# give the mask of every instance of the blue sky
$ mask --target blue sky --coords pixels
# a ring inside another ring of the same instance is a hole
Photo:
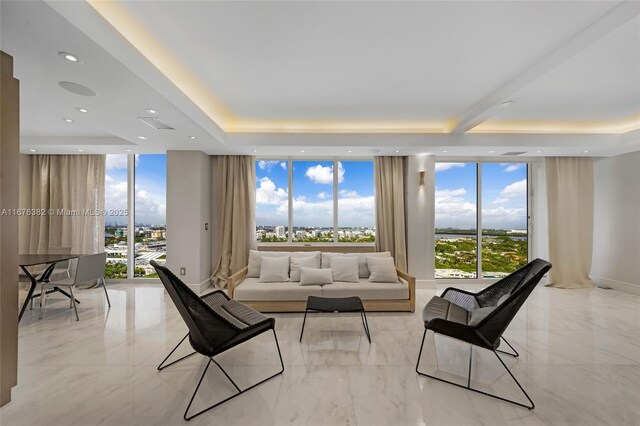
[[[483,228],[492,229],[526,229],[527,205],[527,168],[525,163],[482,163],[482,212]],[[436,228],[443,228],[452,227],[476,229],[476,163],[436,163]]]
[[[164,225],[166,221],[166,154],[145,154],[136,156],[135,182],[136,188],[135,222],[153,225]],[[105,209],[127,209],[127,155],[108,155],[107,160],[105,188]],[[111,217],[107,216],[104,221],[108,223],[126,224],[127,217]]]
[[[304,226],[332,227],[333,222],[333,161],[293,161],[293,226]],[[347,161],[338,163],[338,226],[343,227],[374,227],[373,174],[373,161]],[[256,161],[257,180],[256,187],[256,225],[287,225],[288,191],[288,165],[286,161]]]

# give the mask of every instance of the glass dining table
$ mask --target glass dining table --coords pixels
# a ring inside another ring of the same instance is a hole
[[[20,321],[28,304],[34,296],[34,293],[37,286],[38,282],[49,282],[49,279],[57,263],[74,259],[80,258],[84,254],[19,254],[19,265],[22,270],[30,280],[30,287],[26,298],[20,310],[18,321]],[[46,269],[42,273],[38,278],[28,270],[30,266],[47,265]],[[50,292],[59,292],[71,299],[71,295],[58,287],[54,287]],[[80,302],[76,298],[76,304]]]

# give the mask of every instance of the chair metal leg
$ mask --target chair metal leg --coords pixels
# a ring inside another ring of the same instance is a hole
[[[189,335],[189,333],[187,333],[181,340],[171,351],[159,365],[158,364],[157,370],[160,371],[167,367],[168,367],[182,360],[195,354],[196,350],[187,355],[177,360],[172,362],[169,364],[163,366],[164,362],[166,362],[169,358],[185,340]]]
[[[370,344],[371,344],[371,340],[370,331],[367,320],[366,315],[366,313],[363,308],[363,310],[360,311],[361,317],[365,331],[367,337]]]
[[[254,388],[279,375],[283,373],[284,369],[284,366],[275,329],[272,329],[279,356],[281,367],[280,371],[247,388],[241,390],[231,378],[227,372],[211,357],[204,370],[202,376],[201,376],[188,405],[183,417],[187,421],[188,421],[232,399]],[[216,364],[237,390],[233,395],[192,415],[188,415],[189,410],[197,393],[205,375],[209,367],[212,362]]]
[[[470,387],[471,363],[471,358],[469,364],[469,374],[467,384],[467,386],[427,374],[419,371],[419,365],[423,348],[427,330],[425,330],[416,366],[416,372],[420,375],[446,383],[484,395],[525,408],[531,410],[535,408],[535,404],[520,384],[507,366],[498,354],[496,350],[492,351],[506,370],[530,403],[530,405],[523,404],[519,402],[505,398]]]
[[[108,305],[109,309],[111,306],[108,294],[106,287],[106,283],[104,277],[101,277],[102,286],[104,291],[105,295]]]
[[[504,337],[501,337],[502,340],[510,347],[513,352],[513,353],[508,352],[497,349],[496,348],[496,352],[497,352],[517,358],[519,357],[519,353],[513,347]]]
[[[299,341],[300,342],[301,342],[303,335],[305,325],[308,311],[308,309],[305,309],[304,319],[303,320],[303,324],[301,330]]]
[[[77,322],[78,320],[79,322],[79,317],[76,304],[75,297],[73,289],[74,286],[70,286],[69,288],[70,290],[71,298],[70,298],[72,306],[73,306]]]

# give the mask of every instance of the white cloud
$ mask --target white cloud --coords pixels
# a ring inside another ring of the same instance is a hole
[[[375,226],[375,202],[373,196],[359,197],[349,198],[340,198],[338,204],[338,225],[341,227],[360,226]],[[293,217],[295,226],[318,226],[325,227],[332,226],[333,222],[333,200],[327,200],[312,202],[305,199],[298,198],[293,200]],[[288,206],[285,204],[278,207],[277,212],[277,217],[286,217]]]
[[[503,171],[506,172],[512,172],[520,169],[524,167],[526,165],[523,163],[500,163],[500,165],[504,167]]]
[[[319,164],[318,165],[309,167],[305,174],[312,182],[319,184],[328,184],[333,183],[333,166],[323,166]],[[338,182],[340,183],[344,181],[345,170],[343,167],[341,162],[338,162]]]
[[[330,195],[323,191],[317,194],[317,198],[322,199],[327,199],[329,196]]]
[[[267,177],[264,177],[259,179],[260,186],[256,190],[256,205],[274,205],[278,206],[283,205],[287,205],[288,196],[287,191],[282,188],[277,188],[274,182]]]
[[[258,161],[258,165],[259,169],[264,170],[270,171],[272,170],[274,166],[278,165],[280,163],[277,161],[268,161],[260,160],[262,161]]]
[[[465,200],[466,191],[463,187],[456,189],[448,189],[440,190],[436,189],[435,194],[435,210],[437,227],[474,227],[476,220],[476,205]]]
[[[514,182],[508,185],[500,191],[498,198],[494,200],[493,204],[505,204],[513,199],[526,197],[527,191],[527,179],[522,179],[522,180]]]
[[[352,190],[343,189],[339,191],[339,196],[343,197],[344,198],[356,198],[360,197],[356,190]]]
[[[465,167],[466,163],[436,163],[435,168],[436,172],[448,170],[452,168],[460,168]]]
[[[284,170],[287,170],[287,162],[283,162],[285,161],[279,163],[280,167]]]
[[[166,216],[166,202],[163,196],[153,194],[136,186],[135,191],[135,207],[136,223],[159,224],[164,224]],[[105,175],[105,210],[123,210],[127,209],[127,195],[128,185],[126,180],[119,181],[108,175]],[[128,221],[126,216],[118,216],[112,217],[108,216],[104,219],[108,223],[113,223],[124,224]]]

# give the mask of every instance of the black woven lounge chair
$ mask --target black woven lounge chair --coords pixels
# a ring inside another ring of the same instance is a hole
[[[478,293],[474,293],[448,287],[440,297],[433,297],[424,308],[423,315],[425,329],[415,371],[421,375],[441,381],[530,409],[534,408],[535,404],[500,357],[498,352],[517,357],[519,353],[505,340],[502,335],[523,304],[541,279],[551,267],[550,263],[540,259],[536,259]],[[471,345],[467,382],[466,386],[420,372],[419,366],[427,330],[472,344]],[[472,349],[474,345],[492,351],[529,401],[529,405],[472,388],[471,381]],[[513,351],[513,353],[497,350],[502,339]]]
[[[223,291],[218,290],[200,297],[196,294],[167,268],[159,265],[155,261],[151,261],[161,280],[183,319],[189,329],[188,333],[159,365],[157,370],[162,370],[196,353],[206,356],[209,360],[199,380],[184,414],[184,419],[188,421],[201,414],[283,373],[284,366],[275,330],[275,319],[267,317],[261,313],[247,306],[229,298]],[[281,366],[280,371],[265,379],[247,388],[241,390],[222,367],[214,357],[269,330],[273,332]],[[187,415],[207,371],[212,362],[216,364],[237,390],[235,394],[192,415]],[[184,341],[188,338],[194,352],[168,364],[164,364]]]

